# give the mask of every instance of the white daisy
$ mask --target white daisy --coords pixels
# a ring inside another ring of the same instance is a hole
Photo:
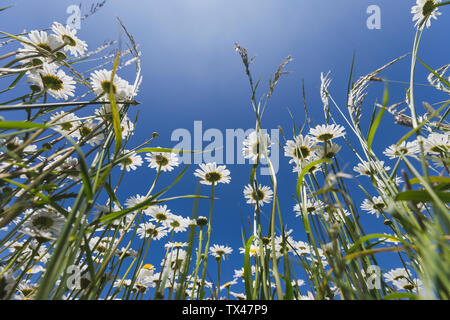
[[[370,176],[372,176],[378,173],[380,168],[384,168],[385,171],[391,170],[389,166],[384,167],[384,161],[372,161],[368,162],[364,161],[363,162],[354,167],[353,170],[361,175]]]
[[[428,135],[428,136],[424,141],[424,148],[427,153],[435,154],[439,154],[443,153],[444,154],[450,151],[450,138],[449,134],[432,133]]]
[[[175,271],[181,269],[185,260],[187,253],[185,250],[181,249],[175,249],[168,255],[167,260],[165,263],[170,267],[171,271]],[[165,264],[162,260],[161,265]]]
[[[62,44],[67,44],[63,47],[65,51],[69,51],[73,56],[77,57],[84,54],[87,50],[87,43],[84,41],[79,39],[76,35],[77,31],[76,29],[72,29],[68,26],[64,26],[58,22],[54,22],[52,26],[52,30],[55,34],[58,39]]]
[[[306,212],[309,214],[314,215],[320,212],[325,206],[325,205],[321,200],[311,199],[313,200],[307,199],[305,204],[306,208]],[[303,215],[301,214],[303,207],[304,206],[300,206],[300,204],[296,204],[294,207],[294,211],[298,214],[296,214],[297,217]]]
[[[220,260],[222,257],[225,261],[226,256],[231,254],[233,250],[232,248],[227,246],[214,244],[213,246],[209,248],[210,254],[216,258],[218,260]]]
[[[132,257],[132,258],[136,258],[138,254],[139,253],[135,250],[131,248],[122,247],[122,248],[116,250],[115,254],[113,255],[120,257],[123,255],[123,258]]]
[[[304,280],[300,279],[296,279],[298,280],[292,280],[291,284],[293,287],[297,287],[297,288],[302,286],[306,284],[305,283]]]
[[[230,290],[230,295],[234,296],[236,299],[241,300],[246,300],[246,295],[242,293],[238,293],[232,292]]]
[[[54,128],[58,131],[63,132],[70,135],[71,137],[78,138],[80,137],[80,133],[77,129],[81,123],[76,115],[72,113],[69,113],[62,111],[53,114],[50,118],[51,121],[55,120],[55,121],[52,123],[57,124]]]
[[[229,289],[232,286],[236,284],[237,284],[237,280],[233,279],[233,280],[227,282],[220,287],[220,289],[221,291],[225,289]],[[231,295],[231,292],[230,293]]]
[[[129,197],[125,202],[125,204],[127,208],[131,208],[136,206],[141,203],[147,199],[145,196],[142,196],[138,194],[137,195]]]
[[[38,210],[28,219],[24,222],[24,227],[27,227],[33,230],[48,232],[55,233],[53,234],[58,234],[61,230],[65,222],[65,218],[61,215],[55,210],[50,208],[44,208]]]
[[[128,150],[124,150],[124,154],[128,154],[126,158],[119,163],[119,166],[122,171],[125,168],[128,173],[131,170],[136,170],[138,166],[142,166],[143,162],[142,157],[134,152],[129,153],[131,152]]]
[[[293,244],[296,254],[303,255],[310,254],[311,252],[309,244],[305,242],[301,241],[294,241]]]
[[[361,206],[361,209],[366,211],[377,216],[377,219],[380,215],[380,212],[383,212],[386,208],[387,207],[381,196],[377,196],[379,197],[373,197],[371,200],[367,199],[364,200]]]
[[[94,71],[90,76],[90,80],[95,94],[98,96],[102,95],[106,95],[105,99],[108,99],[111,88],[117,100],[125,100],[129,98],[133,95],[132,87],[125,79],[120,78],[116,73],[111,83],[112,72],[104,69]]]
[[[0,287],[0,300],[2,300],[6,298],[9,294],[13,288],[15,283],[15,279],[11,270],[12,269],[5,271],[5,268],[0,266],[0,284],[2,284]]]
[[[193,174],[201,179],[200,183],[208,185],[216,184],[221,183],[229,183],[231,179],[229,170],[227,170],[225,165],[219,166],[214,162],[212,163],[200,164],[200,169],[196,169],[195,173]]]
[[[326,145],[326,149],[325,146],[319,146],[317,152],[318,157],[321,159],[330,159],[334,158],[341,149],[341,146],[334,143],[328,143],[327,141]]]
[[[393,159],[398,158],[402,155],[405,156],[415,156],[419,151],[419,147],[417,141],[409,142],[404,141],[398,146],[395,144],[389,147],[383,152],[389,159]]]
[[[406,268],[395,268],[397,269],[393,269],[383,275],[385,279],[386,282],[392,282],[397,281],[401,279],[406,279],[410,277],[409,273],[404,269]]]
[[[423,291],[424,287],[422,281],[419,279],[414,279],[410,280],[406,278],[401,278],[401,279],[393,281],[393,285],[399,290],[418,291]]]
[[[260,255],[260,249],[258,244],[253,243],[250,245],[249,252],[249,253],[251,257],[258,256]],[[245,250],[247,249],[241,247],[239,250],[241,254],[245,254]]]
[[[423,24],[426,18],[426,26],[427,28],[431,26],[431,18],[436,19],[437,21],[437,16],[441,15],[441,12],[439,12],[437,7],[435,7],[436,4],[441,3],[441,0],[417,0],[416,5],[411,8],[411,13],[414,14],[412,20],[415,21],[417,20],[415,27],[423,28]]]
[[[40,65],[44,63],[51,63],[51,59],[46,57],[47,52],[53,52],[60,47],[60,43],[54,35],[49,35],[44,31],[33,30],[25,36],[18,37],[27,43],[22,43],[24,47],[19,49],[16,58],[20,59],[25,64],[30,63],[34,65]],[[37,49],[36,47],[40,48],[45,50],[45,51]]]
[[[309,134],[313,136],[316,140],[322,142],[329,141],[336,138],[345,136],[345,131],[344,127],[334,124],[330,124],[332,125],[319,125],[314,128],[311,128],[310,132]]]
[[[134,135],[134,131],[133,133],[135,127],[134,124],[125,113],[122,119],[121,124],[122,139],[124,140],[130,136]]]
[[[273,197],[273,193],[270,187],[266,186],[261,186],[260,184],[256,190],[255,191],[252,185],[248,184],[244,189],[243,194],[244,192],[244,196],[247,200],[247,203],[250,204],[256,205],[258,202],[258,206],[262,207],[265,203],[269,203],[271,202]]]
[[[316,154],[318,147],[314,138],[308,135],[304,136],[300,134],[293,139],[295,140],[288,140],[284,148],[284,156],[293,158],[288,163],[298,163],[298,161],[308,160]]]
[[[101,255],[105,254],[110,248],[112,248],[117,241],[118,240],[111,237],[105,237],[101,238],[97,236],[90,238],[89,243],[89,245],[88,243],[90,249],[97,254],[97,258]]]
[[[137,230],[137,234],[140,238],[141,239],[150,237],[156,240],[159,240],[164,237],[167,236],[168,232],[166,228],[163,226],[157,227],[153,224],[149,222],[145,223],[141,223],[138,228]]]
[[[178,249],[185,247],[187,247],[187,243],[185,242],[169,242],[164,245],[165,248]]]
[[[319,157],[316,155],[314,155],[309,158],[309,159],[298,161],[294,167],[293,168],[292,172],[301,172],[309,165],[317,160],[319,160]],[[320,172],[321,168],[322,168],[322,164],[318,164],[313,166],[308,170],[307,174],[312,173]]]
[[[268,134],[261,134],[259,138],[256,131],[252,131],[249,135],[243,142],[243,147],[242,151],[244,158],[249,159],[253,161],[257,161],[258,155],[261,159],[265,158],[265,153],[269,154],[269,149],[272,143]]]
[[[153,218],[154,220],[159,222],[163,222],[169,219],[173,214],[172,214],[170,209],[167,209],[167,205],[160,206],[158,205],[154,205],[156,206],[151,206],[144,210],[144,213],[149,216]]]
[[[155,285],[157,284],[153,281],[154,279],[154,266],[150,264],[145,264],[139,271],[139,272],[133,287],[133,290],[137,291],[143,294],[147,291],[148,288],[157,286]]]
[[[83,122],[82,122],[79,128],[80,139],[84,139],[87,138],[87,141],[86,141],[89,145],[94,146],[101,143],[103,140],[104,135],[101,133],[102,129],[102,127],[98,127],[99,123],[95,122],[91,119],[89,119]],[[95,133],[93,135],[92,133],[95,129]]]
[[[187,231],[187,229],[190,225],[191,221],[190,219],[175,215],[171,215],[168,219],[163,222],[163,225],[176,233],[183,232]]]
[[[145,158],[149,163],[149,167],[166,172],[167,171],[171,171],[180,164],[179,163],[179,162],[177,154],[168,152],[149,152],[151,153],[146,153],[146,157]]]
[[[32,83],[37,86],[42,90],[44,90],[56,99],[68,100],[69,96],[74,96],[75,86],[75,82],[72,77],[68,76],[62,69],[57,70],[55,66],[44,63],[40,69],[36,69],[28,73],[28,79],[27,81]]]

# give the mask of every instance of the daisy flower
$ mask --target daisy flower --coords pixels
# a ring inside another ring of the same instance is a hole
[[[128,137],[135,134],[133,133],[135,127],[134,124],[125,113],[124,116],[121,122],[121,131],[122,139],[124,140]]]
[[[146,278],[150,278],[153,276],[155,268],[152,264],[145,264],[141,269],[139,272],[139,276],[137,277]]]
[[[266,186],[261,186],[260,184],[256,190],[255,191],[252,185],[248,184],[244,189],[243,194],[244,192],[244,197],[247,199],[247,203],[250,204],[256,205],[258,202],[258,206],[262,207],[265,203],[269,203],[272,201],[273,193],[270,187]]]
[[[172,248],[179,249],[185,247],[187,247],[187,243],[185,242],[169,242],[165,244],[165,248],[170,248],[174,249]]]
[[[385,281],[388,282],[392,282],[397,281],[401,279],[407,279],[410,277],[409,273],[404,269],[406,268],[395,268],[397,269],[393,269],[388,272],[384,274]]]
[[[401,279],[393,281],[393,285],[399,290],[418,291],[422,291],[424,287],[422,281],[419,279],[412,279],[412,281],[406,278],[401,278]]]
[[[112,247],[117,240],[111,237],[105,237],[101,238],[97,236],[95,236],[89,240],[89,248],[93,251],[97,253],[98,255],[102,255],[106,253],[108,249]]]
[[[364,200],[361,206],[361,209],[377,216],[377,219],[380,215],[380,212],[385,211],[383,210],[387,207],[381,196],[377,196],[379,197],[373,197],[371,200],[367,199]]]
[[[123,255],[123,258],[132,257],[132,258],[136,258],[138,254],[139,253],[135,250],[131,248],[122,247],[121,249],[117,249],[114,255],[120,257]]]
[[[299,172],[299,173],[303,171],[303,169],[312,163],[317,160],[319,160],[319,157],[316,155],[314,155],[309,158],[310,159],[302,160],[298,161],[294,167],[293,166],[292,172]],[[318,164],[314,165],[309,169],[307,173],[315,173],[321,170],[322,166],[322,164]]]
[[[132,196],[125,201],[125,204],[127,208],[131,208],[136,206],[141,203],[147,199],[145,196],[142,196],[138,194],[136,196]]]
[[[302,255],[310,254],[310,247],[308,243],[301,241],[294,241],[293,244],[294,249],[297,254]]]
[[[379,168],[384,168],[385,171],[391,170],[389,166],[384,167],[384,161],[372,161],[368,162],[364,161],[363,162],[354,167],[353,170],[361,175],[370,176],[372,176],[379,172]]]
[[[212,163],[200,164],[200,169],[196,169],[195,173],[193,174],[201,179],[200,183],[208,185],[216,184],[221,183],[229,183],[231,179],[229,170],[227,170],[225,165],[219,166],[214,162]]]
[[[202,227],[207,225],[208,224],[208,220],[207,218],[203,216],[199,216],[199,218],[198,216],[196,220],[195,218],[196,224],[196,225]]]
[[[436,4],[441,3],[441,0],[417,0],[416,5],[411,8],[411,13],[414,14],[412,20],[415,21],[417,20],[415,27],[423,28],[423,24],[426,18],[426,26],[427,28],[431,26],[431,18],[436,19],[437,21],[437,16],[441,15],[441,12],[439,12],[437,7],[435,7]]]
[[[261,159],[265,158],[265,153],[269,154],[269,149],[272,143],[268,134],[262,134],[259,138],[256,131],[252,131],[249,135],[243,142],[243,147],[242,151],[244,158],[249,159],[253,161],[257,161],[258,155]]]
[[[317,154],[320,159],[330,159],[334,158],[341,149],[341,146],[334,143],[328,143],[327,141],[326,150],[325,147],[321,146],[318,147]]]
[[[188,218],[184,218],[180,216],[175,215],[171,215],[168,219],[163,222],[163,225],[169,229],[173,230],[176,233],[181,232],[185,232],[189,226],[191,222],[192,221]]]
[[[3,286],[0,286],[0,299],[5,299],[14,287],[15,281],[13,274],[10,269],[6,271],[4,271],[4,267],[0,267],[0,282]]]
[[[38,286],[37,284],[33,283],[28,280],[18,283],[17,289],[22,299],[30,299],[35,292]],[[1,297],[1,293],[0,295]]]
[[[172,271],[174,271],[179,270],[183,265],[183,263],[185,260],[187,252],[185,250],[181,249],[177,249],[172,251],[171,252],[168,256],[166,263],[168,264]],[[162,261],[160,265],[164,265],[164,261]]]
[[[157,206],[151,206],[144,210],[144,213],[149,216],[153,218],[154,220],[159,222],[163,222],[167,220],[173,215],[170,210],[171,209],[167,209],[167,205],[162,205],[164,206],[155,205]]]
[[[233,250],[232,248],[227,246],[214,244],[213,246],[209,248],[210,254],[216,258],[218,260],[220,260],[222,257],[225,261],[226,256],[231,254]]]
[[[168,152],[149,152],[151,153],[146,153],[146,157],[145,158],[149,163],[148,167],[163,171],[164,172],[169,171],[169,172],[179,165],[179,160],[177,154]]]
[[[314,200],[307,199],[306,202],[306,212],[309,214],[315,215],[316,214],[325,207],[325,204],[320,200],[312,199]],[[303,207],[298,204],[297,203],[294,207],[294,211],[297,212],[296,217],[301,216],[301,214]]]
[[[69,157],[65,158],[63,162],[59,164],[59,166],[53,169],[65,174],[70,178],[78,178],[79,174],[79,167],[78,158]],[[55,157],[48,165],[43,168],[47,169],[51,167],[55,162],[59,162],[62,157],[63,159],[62,155]]]
[[[80,138],[80,133],[77,129],[78,127],[81,123],[76,115],[72,113],[69,113],[62,111],[53,114],[50,118],[51,121],[55,121],[53,123],[58,125],[55,126],[55,130],[66,133],[72,137],[76,138]]]
[[[221,291],[225,289],[228,289],[233,285],[237,284],[237,280],[233,279],[233,280],[227,282],[220,287],[220,289]]]
[[[104,134],[99,132],[102,130],[102,127],[98,127],[98,123],[94,122],[92,119],[88,119],[81,124],[79,128],[80,138],[81,139],[85,139],[86,137],[90,137],[86,141],[89,145],[94,146],[101,143],[103,140]],[[94,128],[96,133],[92,135],[91,134],[94,130]]]
[[[306,160],[315,155],[315,154],[318,149],[318,147],[314,138],[308,135],[304,136],[300,134],[293,139],[295,140],[288,140],[284,148],[284,156],[293,158],[288,163],[298,163],[298,161]]]
[[[105,69],[101,70],[97,70],[90,74],[90,78],[91,84],[93,88],[94,92],[97,96],[106,95],[107,98],[111,89],[112,90],[117,100],[125,100],[132,96],[133,94],[132,90],[133,88],[127,81],[121,78],[116,74],[111,82],[112,72]]]
[[[48,52],[53,52],[60,47],[60,43],[54,35],[49,35],[44,31],[32,30],[25,38],[24,36],[18,37],[22,40],[23,48],[19,49],[16,58],[20,59],[25,64],[30,63],[34,65],[40,65],[46,62],[50,64],[50,58],[42,57],[44,52],[36,48],[43,49]]]
[[[250,245],[249,253],[251,257],[258,256],[260,255],[260,250],[259,245],[258,245],[254,243]],[[241,247],[240,249],[239,247],[239,251],[241,254],[245,254],[245,250],[247,249]]]
[[[77,31],[76,29],[72,29],[68,26],[64,26],[60,23],[54,22],[52,26],[52,30],[57,38],[62,44],[66,44],[64,47],[64,51],[69,51],[73,56],[77,57],[83,55],[87,50],[87,43],[84,41],[79,39],[76,35]]]
[[[311,128],[310,132],[309,134],[314,137],[317,141],[323,142],[332,140],[341,137],[345,136],[345,131],[344,127],[334,124],[330,124],[332,125],[319,125],[314,128]]]
[[[424,148],[427,153],[435,154],[439,154],[449,152],[450,150],[450,142],[449,135],[447,134],[432,133],[428,135],[428,136],[424,141]]]
[[[140,269],[133,288],[135,291],[139,291],[141,293],[145,293],[149,287],[156,287],[156,283],[152,280],[154,280],[153,275],[154,277],[154,266],[150,264],[146,264]]]
[[[131,170],[136,170],[138,166],[142,166],[143,162],[142,158],[141,156],[136,154],[134,151],[130,153],[130,151],[128,150],[124,150],[124,154],[128,154],[126,158],[119,163],[120,169],[122,170],[125,168],[128,173]]]
[[[418,152],[419,154],[419,147],[417,141],[409,142],[403,141],[399,146],[395,145],[396,144],[392,145],[386,149],[383,153],[384,154],[391,159],[399,158],[401,155],[406,156],[415,156]]]
[[[156,240],[159,240],[164,237],[167,236],[168,232],[166,228],[163,226],[157,227],[153,224],[149,222],[145,223],[141,223],[138,228],[137,230],[137,234],[140,238],[141,239],[151,237]]]
[[[297,287],[297,288],[302,286],[306,284],[305,283],[304,280],[300,279],[296,279],[298,280],[292,280],[291,284],[293,287]]]
[[[37,211],[28,219],[24,223],[24,227],[27,227],[33,230],[46,232],[50,232],[56,234],[60,232],[63,227],[65,222],[65,218],[56,211],[52,209],[48,208],[44,208]]]
[[[44,63],[40,69],[36,69],[28,73],[28,82],[32,83],[37,86],[42,90],[44,90],[56,99],[68,100],[69,96],[74,96],[75,86],[75,82],[72,77],[68,76],[63,70],[59,70],[53,65],[48,64]]]
[[[234,296],[236,299],[241,300],[246,300],[246,295],[242,293],[238,293],[232,292],[230,290],[230,295]]]

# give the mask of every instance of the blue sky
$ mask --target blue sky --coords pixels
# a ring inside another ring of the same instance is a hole
[[[288,138],[292,138],[291,121],[288,110],[292,111],[297,124],[301,125],[305,119],[300,85],[304,79],[309,110],[316,123],[323,123],[322,106],[319,93],[320,73],[331,70],[332,83],[330,91],[341,107],[344,103],[352,55],[356,51],[355,77],[366,74],[397,57],[411,51],[415,31],[410,9],[415,1],[335,0],[311,1],[293,0],[134,0],[130,1],[108,1],[100,11],[83,22],[78,34],[93,49],[107,40],[116,40],[120,33],[115,17],[120,17],[140,47],[142,53],[143,83],[137,99],[141,103],[136,109],[140,111],[137,128],[129,146],[138,145],[150,137],[155,130],[160,135],[153,146],[171,147],[177,143],[169,141],[172,131],[177,128],[192,130],[194,120],[203,120],[203,129],[216,128],[221,130],[254,127],[255,119],[251,108],[249,86],[239,55],[232,49],[235,42],[247,48],[250,56],[257,55],[252,67],[253,77],[262,80],[260,95],[266,92],[268,77],[288,54],[295,59],[286,69],[291,72],[281,80],[270,102],[263,120],[263,127],[270,129],[282,126]],[[243,267],[243,258],[238,252],[241,242],[241,211],[244,217],[251,216],[253,210],[245,202],[242,194],[243,186],[249,182],[251,165],[231,165],[230,169],[232,178],[231,183],[217,187],[217,195],[220,199],[215,205],[212,243],[232,245],[234,252],[224,266],[224,280],[230,280],[234,269]],[[80,2],[71,0],[45,1],[2,1],[15,6],[0,19],[0,29],[12,33],[49,27],[53,21],[66,22],[66,6]],[[444,7],[439,21],[433,20],[431,29],[426,30],[419,53],[431,66],[436,68],[448,63],[448,44],[442,43],[450,28],[450,20],[446,19],[449,9]],[[304,239],[303,227],[292,211],[296,177],[280,149],[279,191],[282,211],[285,223],[295,230],[294,239]],[[135,194],[145,194],[156,172],[149,168],[142,167],[127,176],[120,198],[122,201]],[[383,149],[396,141],[406,129],[395,126],[391,115],[386,115],[375,148],[380,156]],[[408,81],[410,57],[409,56],[381,75],[391,80]],[[381,30],[370,30],[366,27],[367,7],[374,4],[381,6]],[[369,121],[375,99],[382,99],[383,85],[375,82],[366,101],[363,123]],[[194,165],[172,194],[192,194],[195,189],[196,179],[192,174]],[[367,233],[390,231],[373,216],[364,216],[362,221]],[[191,214],[192,201],[177,200],[169,204],[173,212],[187,216]],[[406,85],[392,84],[389,88],[392,103],[404,100]],[[427,87],[418,87],[417,100],[426,99],[432,102],[443,99]],[[350,162],[350,150],[344,148],[340,155],[340,163],[351,174],[355,161]],[[425,81],[426,69],[418,65],[417,78],[420,83]],[[208,216],[209,202],[201,202],[199,214]],[[162,176],[159,186],[164,186],[174,178],[175,174]],[[120,73],[121,77],[132,80],[133,67]],[[86,13],[93,1],[82,1],[82,14]],[[355,187],[356,201],[358,207],[363,198],[362,193]],[[268,177],[261,177],[260,183],[269,184]],[[10,119],[20,115],[9,113],[6,117]],[[209,188],[202,187],[203,194],[209,194]],[[215,265],[211,262],[211,274],[215,274]],[[158,264],[157,258],[149,263]],[[334,112],[337,120],[342,119]]]

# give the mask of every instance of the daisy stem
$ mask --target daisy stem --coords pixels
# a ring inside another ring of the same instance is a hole
[[[450,1],[445,1],[445,2],[434,4],[435,9],[436,8],[442,6],[449,5],[450,3]]]
[[[218,276],[217,291],[216,300],[220,300],[220,283],[221,267],[221,256],[217,259],[218,272]]]
[[[145,197],[146,198],[148,198],[152,192],[155,186],[161,172],[161,165],[159,165],[158,169],[157,174],[150,189]]]
[[[197,284],[198,272],[200,264],[201,254],[202,249],[203,233],[203,227],[200,228],[199,237],[199,243],[197,253],[197,257],[196,264],[195,273],[192,291],[191,294],[191,298],[189,299],[193,300],[194,295],[196,286]]]
[[[212,222],[211,224],[213,210],[214,198],[215,188],[215,184],[216,183],[212,182],[211,189],[211,201],[209,219],[208,223],[207,238],[204,251],[204,257],[202,275],[202,280],[201,284],[200,293],[201,294],[200,298],[203,299],[204,293],[204,289],[206,273],[209,246],[210,240],[211,228]]]

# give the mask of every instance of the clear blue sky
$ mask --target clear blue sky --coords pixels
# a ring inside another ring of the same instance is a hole
[[[249,87],[240,58],[233,49],[234,41],[247,48],[250,56],[257,55],[253,68],[253,77],[263,79],[263,88],[267,88],[267,80],[285,56],[291,54],[295,60],[286,68],[292,72],[280,81],[263,120],[263,127],[271,129],[280,125],[291,139],[291,121],[287,108],[293,112],[297,124],[303,123],[304,116],[301,92],[302,78],[305,82],[308,107],[316,123],[324,122],[319,92],[321,72],[332,71],[333,82],[330,91],[338,103],[344,104],[349,71],[353,53],[356,49],[356,76],[364,75],[393,59],[411,50],[415,30],[410,9],[415,2],[410,0],[338,0],[309,1],[299,0],[152,0],[114,1],[109,0],[100,11],[83,22],[79,35],[93,49],[105,41],[118,39],[119,30],[115,17],[120,17],[139,45],[143,55],[143,84],[137,98],[141,103],[139,121],[130,146],[139,145],[155,131],[161,135],[154,146],[172,147],[175,143],[170,141],[171,132],[178,127],[192,130],[194,120],[203,120],[203,129],[216,128],[221,130],[239,128],[247,129],[253,127],[255,120],[249,101]],[[224,281],[231,280],[233,269],[243,267],[243,258],[238,252],[241,242],[241,222],[239,209],[245,217],[252,214],[252,208],[245,203],[242,193],[243,186],[249,182],[250,165],[229,165],[232,178],[230,185],[219,185],[217,195],[220,199],[215,206],[212,243],[232,245],[234,252],[224,267]],[[66,23],[66,6],[80,2],[67,0],[49,1],[12,0],[3,2],[16,5],[0,19],[0,29],[12,33],[49,27],[54,21]],[[448,63],[448,33],[450,29],[449,8],[444,6],[442,15],[425,33],[419,55],[434,68]],[[294,238],[298,240],[304,239],[303,227],[292,211],[296,177],[280,149],[279,192],[284,221],[296,231]],[[153,169],[142,167],[127,176],[120,198],[123,202],[128,196],[145,193],[154,175]],[[386,114],[378,143],[374,147],[380,156],[384,148],[395,142],[405,130],[394,126],[392,116]],[[408,81],[410,59],[406,58],[382,75],[391,80]],[[382,17],[382,30],[370,30],[366,28],[367,7],[373,4],[380,5]],[[369,121],[375,98],[381,99],[383,86],[375,83],[366,103],[363,122]],[[192,174],[194,166],[172,194],[194,193],[196,179]],[[389,232],[387,228],[373,216],[365,216],[362,220],[367,232]],[[168,204],[173,212],[187,216],[191,214],[192,201],[179,200]],[[391,103],[404,99],[406,85],[391,85],[390,89]],[[345,148],[340,155],[340,160],[347,173],[352,173],[354,162],[349,162],[350,151]],[[439,96],[430,96],[434,91],[418,87],[418,100],[438,101]],[[416,78],[422,83],[427,72],[419,65]],[[209,204],[206,200],[200,207],[200,214],[207,216]],[[132,79],[133,68],[119,74],[124,78]],[[82,9],[85,14],[93,1],[82,1]],[[174,174],[163,177],[160,187],[174,178]],[[364,195],[355,188],[357,206]],[[211,260],[211,274],[215,274],[215,265]],[[260,183],[269,184],[268,178],[262,177]],[[209,188],[203,187],[203,194],[209,193]],[[157,258],[149,263],[160,264]]]

